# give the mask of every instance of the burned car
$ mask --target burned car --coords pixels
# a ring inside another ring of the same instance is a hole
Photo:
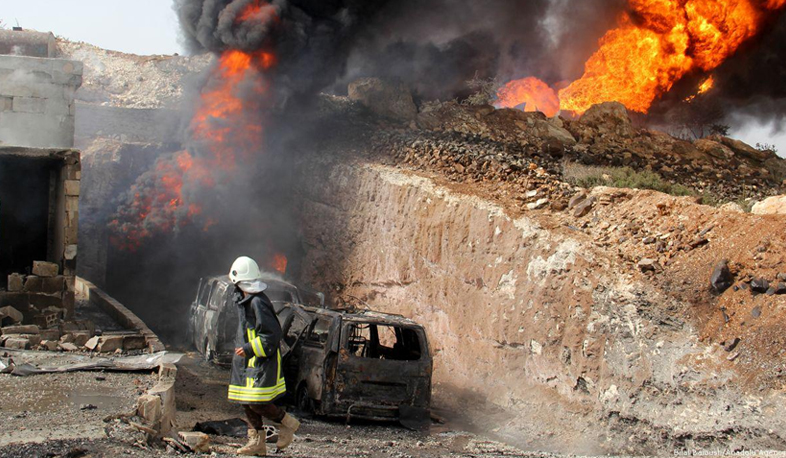
[[[201,278],[196,297],[191,305],[188,320],[188,339],[207,361],[211,361],[221,365],[230,365],[234,351],[234,344],[238,323],[238,310],[233,301],[234,287],[225,275]],[[300,288],[280,278],[268,275],[262,279],[269,286],[265,292],[273,304],[285,336],[282,345],[282,358],[291,350],[289,344],[294,344],[299,336],[311,322],[311,317],[301,309],[292,307],[288,304],[306,304],[320,308],[324,303],[324,295]]]
[[[431,394],[432,359],[429,350],[425,329],[415,322],[401,316],[368,311],[319,309],[302,307],[314,319],[292,352],[292,358],[284,365],[288,389],[292,390],[300,410],[320,415],[373,420],[397,420],[406,426],[416,429],[429,421],[429,409]]]
[[[337,310],[324,308],[324,295],[312,292],[275,277],[265,277],[268,288],[265,292],[272,302],[283,331],[281,353],[288,394],[287,399],[298,406],[301,411],[324,416],[399,421],[407,427],[419,428],[429,421],[431,390],[432,361],[425,330],[422,326],[401,316],[348,307]],[[189,317],[189,338],[207,360],[222,365],[231,364],[239,310],[233,301],[234,287],[224,275],[201,280]]]

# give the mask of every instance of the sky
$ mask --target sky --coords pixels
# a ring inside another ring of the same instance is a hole
[[[144,55],[184,53],[178,39],[179,28],[171,0],[0,0],[0,18],[8,28],[20,24],[21,27],[43,31],[52,31],[55,35],[75,41],[83,41],[106,49]],[[731,135],[755,146],[757,142],[776,146],[779,156],[786,157],[786,127],[779,132],[773,132],[773,125],[760,125],[752,122],[742,128],[732,130]]]
[[[0,18],[8,29],[18,24],[24,28],[52,32],[56,35],[74,41],[83,41],[106,49],[144,55],[151,54],[166,54],[183,53],[178,41],[179,25],[170,0],[0,0]]]

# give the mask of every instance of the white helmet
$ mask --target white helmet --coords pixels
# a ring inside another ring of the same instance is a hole
[[[261,273],[257,263],[252,259],[245,256],[241,256],[235,260],[231,267],[229,274],[229,278],[233,284],[237,284],[240,282],[248,282],[261,279]]]

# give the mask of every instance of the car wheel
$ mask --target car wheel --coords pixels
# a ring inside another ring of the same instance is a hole
[[[296,394],[297,398],[297,407],[300,412],[306,414],[314,414],[314,407],[313,400],[309,397],[307,387],[304,382],[298,389]]]

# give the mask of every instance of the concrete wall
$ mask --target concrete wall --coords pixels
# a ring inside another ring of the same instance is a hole
[[[52,147],[71,148],[74,143],[75,115],[74,94],[81,84],[83,67],[81,62],[67,60],[16,56],[0,56],[0,145],[35,147]]]

